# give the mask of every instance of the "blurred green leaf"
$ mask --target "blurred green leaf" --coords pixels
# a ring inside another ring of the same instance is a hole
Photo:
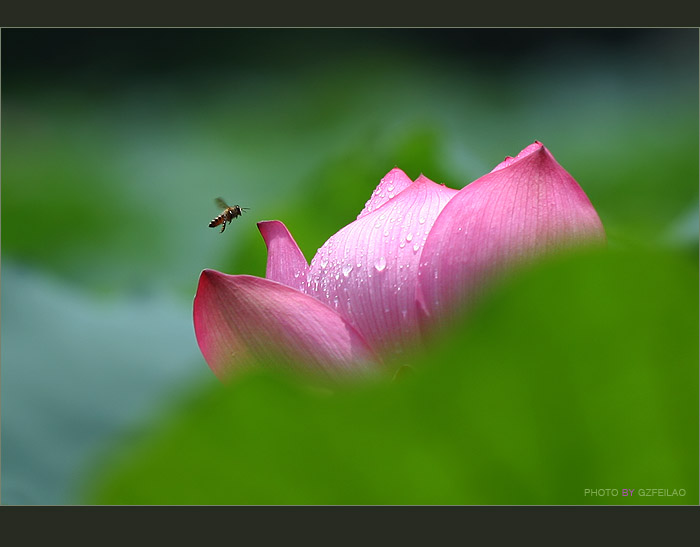
[[[148,440],[114,457],[106,471],[91,486],[89,501],[111,504],[698,504],[698,309],[697,264],[680,254],[607,252],[553,260],[513,278],[491,293],[474,312],[444,334],[427,349],[394,363],[413,367],[416,372],[389,384],[348,387],[332,393],[310,389],[292,378],[253,373],[227,386],[219,386],[185,402],[165,422],[149,431]],[[685,489],[685,497],[591,497],[584,494],[586,488]]]

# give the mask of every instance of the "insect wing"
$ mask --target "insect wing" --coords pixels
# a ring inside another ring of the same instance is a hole
[[[215,202],[218,207],[223,210],[228,208],[229,207],[227,203],[225,202],[223,198],[219,197],[215,199]]]

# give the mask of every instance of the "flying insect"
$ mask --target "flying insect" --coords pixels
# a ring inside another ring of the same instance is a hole
[[[220,197],[216,198],[215,202],[219,208],[223,209],[222,213],[217,216],[209,223],[209,227],[215,227],[220,225],[222,226],[220,232],[221,234],[225,230],[227,223],[231,223],[233,219],[241,215],[243,211],[247,211],[249,208],[242,207],[238,205],[230,206]]]

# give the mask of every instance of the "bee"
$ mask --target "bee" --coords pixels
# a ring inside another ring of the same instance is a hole
[[[215,227],[222,224],[221,233],[225,230],[227,222],[230,223],[234,219],[242,214],[242,212],[248,210],[248,208],[238,206],[240,205],[228,206],[227,204],[221,197],[216,198],[215,202],[219,208],[223,209],[223,212],[215,218],[209,223],[209,227]]]

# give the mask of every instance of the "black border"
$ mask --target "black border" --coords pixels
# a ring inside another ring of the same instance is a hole
[[[22,543],[34,544],[34,539],[91,538],[91,542],[107,537],[142,544],[154,540],[159,544],[173,536],[183,542],[201,543],[220,540],[240,544],[288,543],[293,539],[302,539],[305,544],[333,545],[347,543],[396,545],[405,538],[421,544],[443,545],[452,543],[486,545],[507,543],[525,544],[550,540],[550,544],[565,545],[575,540],[596,545],[618,544],[629,545],[642,540],[644,544],[675,545],[685,544],[688,537],[696,537],[700,508],[687,506],[663,507],[470,507],[422,507],[290,506],[256,507],[230,506],[113,507],[87,506],[63,507],[36,507],[2,506],[0,510],[0,524],[3,538],[23,537]]]
[[[20,2],[4,2],[0,8],[0,27],[311,27],[408,27],[412,28],[447,27],[613,27],[654,27],[698,28],[698,20],[690,12],[692,4],[676,0],[660,8],[655,4],[638,4],[602,2],[563,3],[550,0],[536,2],[483,2],[457,3],[446,0],[420,4],[363,2],[344,3],[254,2],[224,2],[209,0],[191,3],[132,1],[106,3],[52,2],[48,0],[28,0]]]

